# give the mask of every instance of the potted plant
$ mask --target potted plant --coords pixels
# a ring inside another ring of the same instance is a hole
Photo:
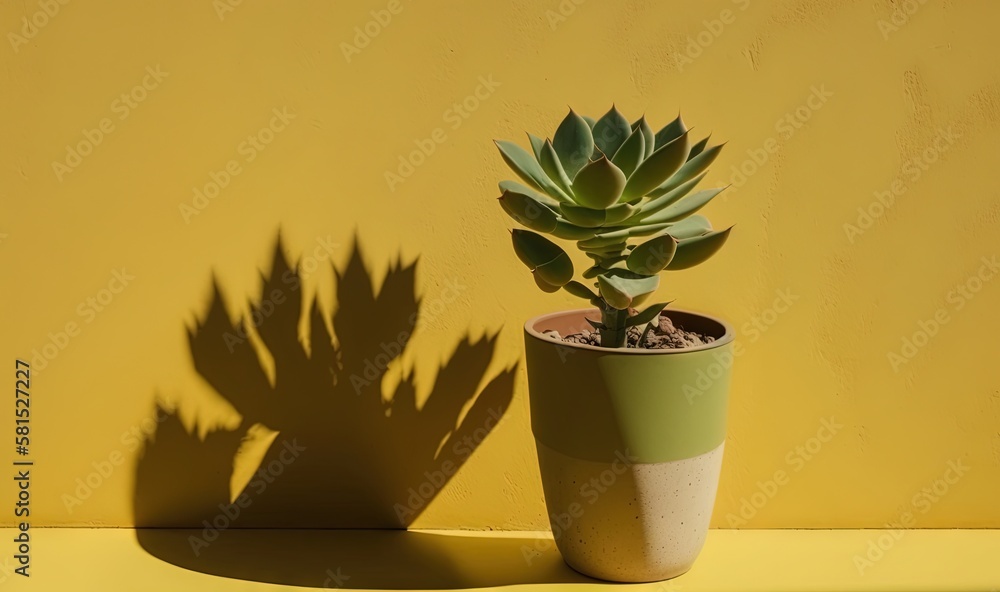
[[[631,124],[614,106],[597,121],[570,111],[550,140],[529,135],[531,152],[505,140],[496,142],[504,160],[523,182],[501,181],[499,204],[523,229],[512,230],[514,252],[531,271],[535,282],[545,293],[562,289],[585,300],[591,307],[534,317],[524,325],[531,417],[549,519],[558,548],[571,568],[604,580],[636,582],[667,579],[688,571],[703,546],[712,512],[721,465],[734,332],[728,323],[701,313],[665,309],[666,302],[640,306],[658,288],[660,272],[686,269],[707,260],[725,244],[731,229],[716,231],[705,217],[695,214],[723,189],[693,191],[723,146],[708,147],[708,137],[692,144],[680,116],[654,134],[644,117]],[[575,280],[573,260],[561,247],[542,234],[574,242],[593,263]]]

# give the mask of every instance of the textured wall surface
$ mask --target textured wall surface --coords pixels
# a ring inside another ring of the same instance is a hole
[[[156,401],[178,413],[159,422],[159,435],[183,423],[193,467],[203,458],[196,435],[227,433],[250,416],[196,370],[187,334],[211,303],[213,274],[231,316],[245,313],[270,263],[279,226],[287,256],[302,259],[303,288],[330,311],[335,281],[328,261],[344,268],[356,233],[375,284],[418,258],[415,281],[426,315],[378,385],[388,398],[405,383],[422,402],[460,341],[500,332],[480,364],[483,385],[520,360],[522,321],[536,314],[579,305],[570,295],[540,293],[512,252],[495,182],[509,176],[490,139],[552,134],[568,105],[597,117],[612,105],[662,126],[680,111],[697,132],[728,143],[704,185],[733,183],[705,212],[718,226],[737,225],[726,249],[700,268],[667,277],[658,294],[678,307],[712,312],[733,322],[744,352],[736,362],[723,473],[713,523],[717,527],[872,527],[909,522],[918,527],[1000,527],[1000,380],[995,369],[1000,318],[1000,200],[991,178],[1000,140],[1000,44],[994,27],[1000,8],[994,2],[805,0],[684,2],[520,1],[495,3],[382,1],[270,3],[100,1],[59,3],[5,1],[0,8],[0,138],[0,259],[3,280],[2,359],[33,358],[31,455],[36,461],[31,503],[33,524],[129,525],[140,512],[136,484],[141,435],[155,425]],[[417,527],[539,529],[548,527],[528,419],[524,365],[516,369],[512,401],[503,419],[413,522]],[[185,471],[184,455],[158,490],[184,510],[184,492],[216,480],[239,492],[276,434],[255,427],[232,462]],[[395,437],[358,429],[344,446],[356,463],[329,478],[345,487],[364,479],[375,489],[392,458],[368,465],[371,438]],[[282,364],[250,333],[265,374]],[[332,416],[330,430],[351,430]],[[309,402],[291,411],[310,416]]]

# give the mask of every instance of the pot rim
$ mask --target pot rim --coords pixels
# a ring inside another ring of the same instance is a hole
[[[599,352],[623,355],[673,355],[714,349],[729,344],[735,340],[735,331],[729,323],[717,317],[694,311],[683,309],[666,309],[660,314],[675,312],[700,317],[719,324],[725,329],[724,334],[711,343],[692,347],[660,349],[616,348],[608,348],[586,344],[572,343],[552,340],[533,328],[536,324],[554,318],[576,314],[585,314],[589,312],[599,312],[598,308],[583,308],[560,311],[536,316],[527,320],[523,328],[526,334],[545,343],[567,347]]]

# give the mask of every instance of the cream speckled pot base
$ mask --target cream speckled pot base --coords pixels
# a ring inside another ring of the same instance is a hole
[[[613,462],[597,462],[572,458],[536,441],[547,507],[555,541],[566,562],[575,570],[595,578],[623,582],[649,582],[675,577],[689,570],[704,544],[714,503],[720,472],[724,445],[692,458],[656,463],[638,463],[626,452],[619,452]]]

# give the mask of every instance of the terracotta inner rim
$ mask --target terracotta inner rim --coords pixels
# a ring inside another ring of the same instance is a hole
[[[729,343],[734,339],[735,333],[730,325],[720,319],[691,311],[668,308],[661,313],[669,317],[676,327],[713,337],[715,341],[706,345],[675,349],[619,349],[615,352],[667,354],[673,352],[687,352],[715,348]],[[551,338],[544,336],[543,332],[553,330],[564,336],[593,329],[586,319],[600,321],[600,311],[595,308],[565,311],[547,314],[530,319],[524,326],[527,334],[551,343]],[[609,349],[584,344],[562,343],[567,347],[576,347],[607,352]]]

